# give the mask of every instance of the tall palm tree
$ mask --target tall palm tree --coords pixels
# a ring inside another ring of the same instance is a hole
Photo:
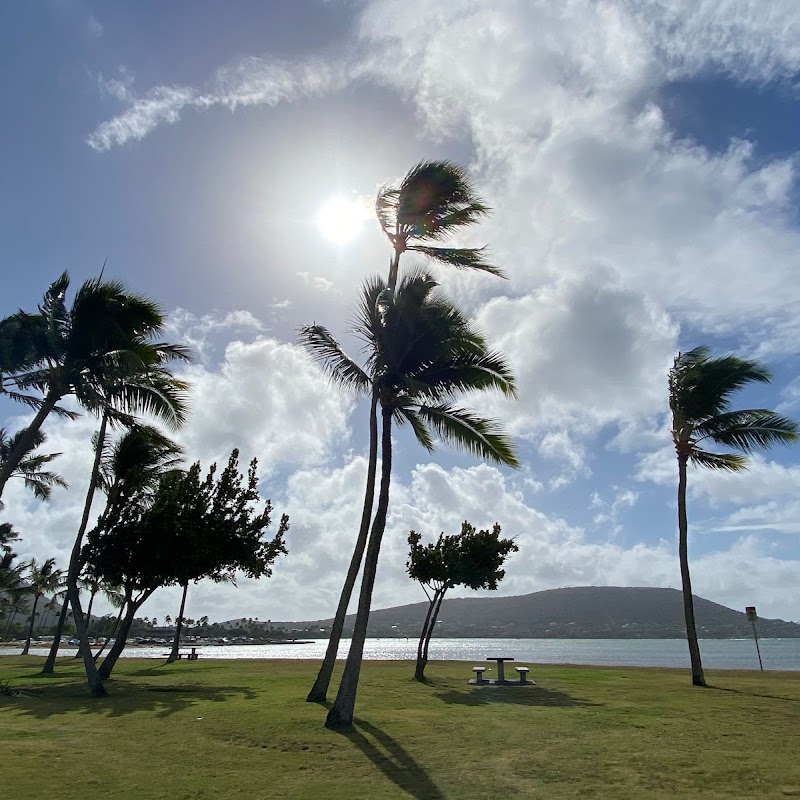
[[[0,616],[7,616],[1,640],[6,638],[13,622],[14,616],[24,608],[24,600],[29,594],[28,587],[24,581],[25,574],[29,566],[27,562],[14,565],[16,555],[11,548],[11,544],[18,536],[9,523],[1,523],[0,531]]]
[[[326,329],[315,325],[301,330],[301,341],[334,378],[347,385],[369,387],[380,405],[382,420],[381,446],[382,470],[378,504],[367,547],[357,619],[344,676],[327,724],[334,728],[351,722],[375,574],[388,507],[391,466],[391,423],[409,424],[418,441],[430,451],[434,446],[434,437],[493,462],[518,466],[512,445],[497,424],[452,404],[453,396],[465,391],[495,389],[514,395],[513,377],[503,358],[489,350],[481,334],[465,319],[458,309],[434,291],[437,283],[419,272],[401,280],[396,292],[389,290],[383,279],[375,278],[365,284],[357,314],[356,332],[366,344],[367,356],[363,369],[343,351]]]
[[[67,484],[59,474],[43,468],[61,455],[60,453],[40,454],[33,452],[46,442],[46,435],[40,430],[34,436],[27,452],[23,453],[15,468],[10,472],[10,477],[21,477],[24,481],[25,485],[34,495],[38,499],[44,501],[49,499],[53,487],[68,488]],[[4,429],[0,427],[0,468],[10,458],[10,454],[18,448],[18,443],[25,431],[19,431],[10,437]],[[0,510],[4,506],[0,501]]]
[[[450,161],[431,161],[420,163],[413,167],[397,187],[384,187],[377,194],[375,206],[377,218],[393,249],[386,289],[394,291],[397,283],[401,256],[408,252],[420,254],[436,263],[457,268],[475,269],[502,277],[502,272],[484,259],[484,248],[437,247],[430,243],[445,241],[462,228],[478,222],[490,210],[479,198],[463,169]],[[326,653],[314,684],[307,697],[308,702],[325,702],[334,667],[347,611],[366,548],[374,502],[378,445],[378,396],[369,382],[359,381],[357,376],[339,356],[344,354],[323,326],[310,326],[303,331],[316,331],[317,343],[331,349],[329,354],[323,354],[322,363],[331,381],[357,394],[370,394],[368,468],[359,531],[332,625]]]
[[[669,373],[669,403],[672,416],[672,435],[678,462],[678,499],[679,556],[687,637],[690,655],[693,685],[706,686],[697,638],[688,557],[688,527],[686,509],[687,466],[690,462],[696,466],[719,470],[740,471],[748,466],[745,456],[734,453],[716,453],[705,448],[711,443],[747,453],[779,443],[787,444],[798,440],[798,427],[795,422],[766,409],[730,410],[730,402],[733,394],[752,382],[768,383],[771,378],[769,371],[755,361],[743,359],[733,355],[711,359],[709,348],[701,346],[677,356]]]
[[[187,358],[187,351],[180,346],[153,343],[153,338],[162,331],[165,319],[162,309],[150,300],[130,292],[120,281],[98,278],[85,281],[68,307],[66,301],[69,277],[65,271],[48,289],[36,315],[21,311],[0,321],[0,389],[11,398],[35,409],[36,413],[30,425],[22,431],[8,457],[0,467],[0,497],[9,478],[25,455],[30,452],[37,433],[51,411],[73,418],[74,413],[58,405],[63,398],[73,395],[81,406],[95,409],[102,406],[104,392],[111,383],[110,379],[141,373],[142,365],[153,366],[152,354],[155,349],[162,362],[174,358]]]
[[[63,577],[62,571],[55,568],[55,558],[47,558],[42,564],[38,564],[34,557],[30,563],[28,578],[29,586],[29,592],[34,598],[30,619],[30,624],[22,655],[28,655],[34,627],[37,607],[40,598],[46,594],[51,594],[57,591]]]

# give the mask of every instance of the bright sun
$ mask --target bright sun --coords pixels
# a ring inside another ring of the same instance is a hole
[[[334,243],[341,245],[351,242],[360,232],[369,214],[364,204],[356,200],[338,196],[329,200],[320,210],[317,216],[317,225],[320,232],[325,238]]]

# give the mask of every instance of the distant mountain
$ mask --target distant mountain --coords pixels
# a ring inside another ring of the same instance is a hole
[[[680,638],[685,636],[682,593],[677,589],[640,587],[576,587],[549,590],[513,597],[456,598],[443,601],[437,635],[455,637],[586,638]],[[752,628],[744,613],[695,596],[695,614],[700,638],[731,638],[752,636]],[[427,607],[427,602],[371,611],[368,634],[372,636],[415,636],[419,634]],[[760,637],[800,637],[800,623],[760,618],[756,627]],[[268,624],[318,638],[327,635],[333,618],[314,621],[292,622],[272,622]],[[354,615],[348,615],[344,634],[352,630]]]

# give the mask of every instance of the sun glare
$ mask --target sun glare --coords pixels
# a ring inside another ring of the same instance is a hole
[[[364,204],[356,200],[339,196],[331,199],[321,208],[317,216],[317,225],[320,232],[325,238],[334,243],[341,245],[349,243],[357,237],[370,214]]]

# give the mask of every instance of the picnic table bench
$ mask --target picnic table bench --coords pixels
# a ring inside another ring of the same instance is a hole
[[[518,681],[510,681],[506,679],[505,674],[504,662],[509,661],[515,661],[513,657],[506,656],[500,657],[495,656],[486,658],[487,661],[493,661],[497,662],[497,680],[484,679],[483,674],[488,668],[484,666],[475,666],[472,669],[476,676],[469,682],[476,685],[535,685],[535,681],[530,681],[526,678],[530,670],[528,667],[515,667],[518,674]]]
[[[190,652],[184,651],[179,651],[177,655],[178,660],[184,659],[191,660],[196,660],[200,657],[196,647],[192,647]],[[171,655],[169,652],[165,656]]]

